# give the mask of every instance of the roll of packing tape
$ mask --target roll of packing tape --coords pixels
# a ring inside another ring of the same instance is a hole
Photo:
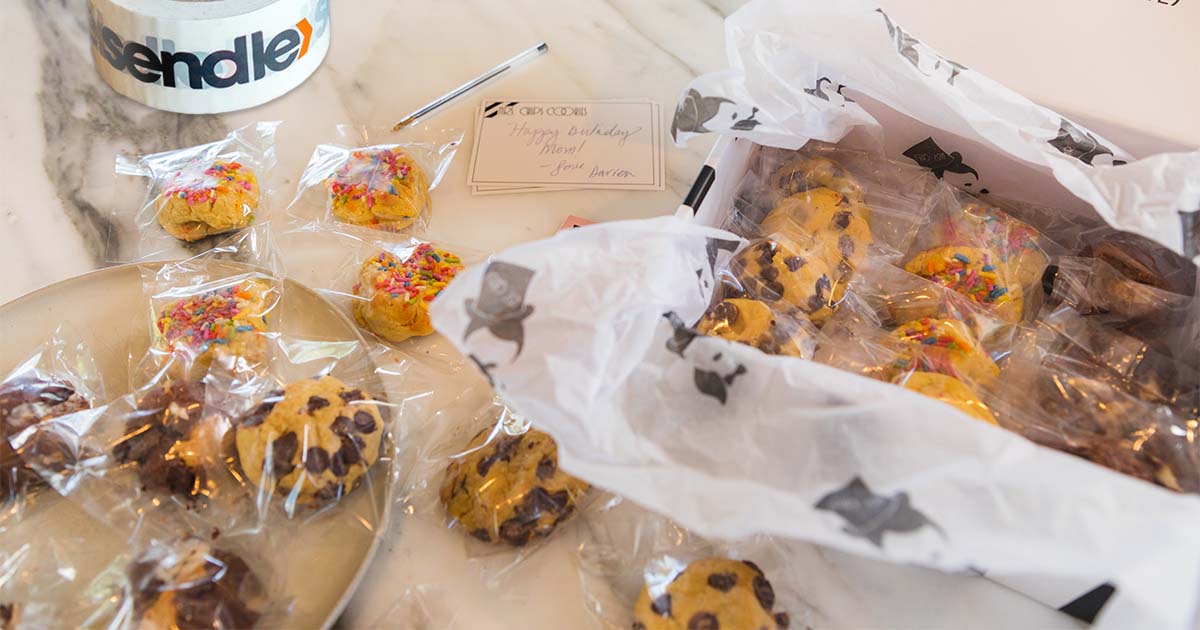
[[[330,44],[329,0],[89,0],[93,61],[102,78],[119,93],[154,108],[183,113],[219,113],[252,107],[279,97],[301,84],[322,63]]]

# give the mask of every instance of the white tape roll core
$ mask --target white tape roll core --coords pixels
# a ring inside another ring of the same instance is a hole
[[[119,93],[157,109],[186,113],[219,113],[252,107],[279,97],[302,83],[322,62],[328,50],[330,38],[328,0],[89,0],[93,61],[102,78]]]

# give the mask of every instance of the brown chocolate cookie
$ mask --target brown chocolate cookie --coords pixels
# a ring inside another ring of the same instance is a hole
[[[258,623],[268,603],[266,591],[259,577],[242,557],[230,551],[212,548],[197,538],[188,538],[173,544],[153,548],[129,566],[128,576],[134,595],[134,611],[141,628],[216,629],[251,629]]]
[[[194,499],[207,493],[209,481],[204,465],[215,460],[219,444],[214,435],[214,419],[205,419],[203,410],[204,388],[203,384],[178,381],[169,381],[144,392],[138,397],[135,409],[126,417],[125,436],[112,447],[112,455],[120,464],[133,464],[144,489]]]
[[[89,408],[90,403],[65,381],[30,378],[16,378],[0,385],[0,501],[8,500],[32,486],[41,484],[41,479],[30,466],[30,462],[45,468],[60,469],[70,462],[72,452],[65,441],[49,430],[38,432],[19,455],[8,442],[10,438],[43,421]]]

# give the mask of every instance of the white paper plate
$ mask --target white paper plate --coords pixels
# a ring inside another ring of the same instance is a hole
[[[0,374],[6,373],[64,324],[71,326],[93,351],[110,399],[128,391],[129,356],[141,357],[149,346],[149,305],[142,291],[141,268],[155,269],[164,263],[110,267],[54,284],[0,306]],[[289,627],[314,628],[331,626],[345,607],[387,528],[392,477],[379,465],[372,472],[371,483],[365,483],[338,506],[303,527],[284,545],[287,594],[295,599],[294,613],[288,620]],[[86,586],[87,576],[95,575],[128,546],[118,533],[94,520],[71,502],[42,491],[34,509],[8,536],[85,538],[93,552],[86,557],[72,558],[80,571],[76,581],[80,589]],[[330,303],[309,288],[287,280],[281,301],[285,332],[330,339],[363,341],[354,324]],[[383,384],[377,381],[369,388],[377,398],[387,400]]]

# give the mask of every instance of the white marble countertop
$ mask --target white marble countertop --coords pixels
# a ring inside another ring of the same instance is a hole
[[[144,153],[211,141],[252,120],[282,119],[278,143],[279,165],[268,182],[288,199],[314,144],[332,139],[335,123],[385,124],[538,40],[550,42],[551,53],[445,110],[436,119],[439,124],[468,127],[473,107],[486,95],[573,98],[649,97],[672,109],[679,90],[695,75],[723,67],[722,20],[739,0],[628,0],[552,2],[548,0],[479,1],[345,0],[333,3],[333,45],[324,66],[295,92],[254,110],[219,116],[184,116],[148,110],[111,92],[96,76],[89,60],[85,0],[10,0],[0,5],[0,52],[7,61],[6,90],[0,92],[0,171],[8,174],[0,192],[0,263],[7,273],[0,285],[0,303],[55,281],[128,258],[136,231],[113,214],[141,201],[138,187],[112,174],[117,151]],[[569,535],[532,555],[515,573],[503,593],[487,590],[462,550],[459,534],[399,513],[378,557],[339,625],[343,627],[444,628],[452,615],[462,628],[580,628],[593,623],[582,596]],[[989,581],[873,562],[811,546],[793,560],[809,578],[797,587],[815,612],[805,621],[815,628],[1069,628],[1077,622]],[[465,159],[456,159],[437,195],[431,233],[485,251],[551,235],[568,213],[599,221],[653,216],[673,212],[691,184],[711,141],[701,140],[684,149],[668,148],[666,191],[650,193],[589,191],[474,197],[467,191]],[[17,334],[0,324],[0,336]]]

